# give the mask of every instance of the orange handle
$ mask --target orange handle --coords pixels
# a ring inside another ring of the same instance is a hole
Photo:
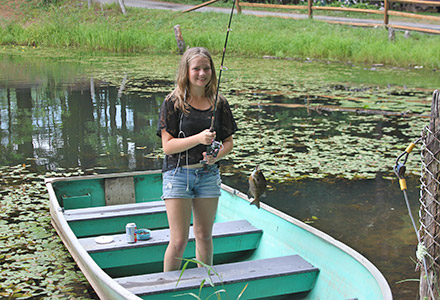
[[[415,143],[410,143],[408,147],[406,148],[405,152],[409,153],[408,154],[414,149],[415,145]]]
[[[406,181],[403,177],[402,179],[399,179],[399,181],[400,187],[402,191],[407,189]]]

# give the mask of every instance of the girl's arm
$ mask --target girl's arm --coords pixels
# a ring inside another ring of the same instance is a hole
[[[163,128],[161,132],[162,141],[162,145],[164,152],[168,155],[182,152],[192,148],[200,144],[210,145],[212,141],[215,137],[215,132],[212,132],[208,129],[205,130],[197,134],[188,137],[182,138],[175,138],[171,135]]]

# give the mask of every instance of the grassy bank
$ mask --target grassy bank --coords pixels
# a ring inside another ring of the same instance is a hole
[[[186,44],[190,46],[203,46],[218,54],[222,50],[229,16],[227,14],[194,12],[185,14],[170,11],[129,8],[126,16],[122,15],[117,5],[104,6],[96,5],[90,9],[75,0],[56,5],[40,6],[28,4],[21,8],[25,12],[12,18],[0,20],[0,45],[18,45],[126,53],[168,53],[177,51],[173,28],[175,24],[180,24]],[[397,32],[395,42],[388,41],[388,32],[383,29],[359,28],[329,24],[311,20],[292,20],[276,18],[264,18],[246,15],[234,15],[228,50],[229,55],[251,56],[258,57],[263,55],[304,59],[308,58],[325,60],[346,61],[357,63],[380,63],[404,67],[421,65],[427,68],[440,68],[440,53],[437,48],[440,43],[440,36],[414,33],[407,39],[403,37],[403,33]]]

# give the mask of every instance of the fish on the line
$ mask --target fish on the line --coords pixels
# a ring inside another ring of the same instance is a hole
[[[265,196],[264,193],[266,189],[267,185],[266,179],[265,178],[261,170],[258,165],[257,165],[255,169],[254,169],[249,177],[249,182],[248,199],[253,198],[254,200],[249,204],[253,205],[252,204],[260,208],[260,197]]]

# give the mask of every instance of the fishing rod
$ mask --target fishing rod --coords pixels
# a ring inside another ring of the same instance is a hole
[[[210,131],[212,132],[214,131],[215,115],[217,110],[217,106],[220,86],[222,72],[225,67],[224,66],[224,60],[226,52],[227,45],[230,31],[231,31],[231,24],[234,11],[235,7],[235,0],[232,0],[233,4],[232,4],[227,31],[224,45],[222,57],[218,79],[216,95],[214,103],[214,108],[212,113],[211,120]],[[221,147],[221,143],[217,141],[213,140],[211,144],[207,146],[207,155],[211,155],[214,157],[216,157]]]
[[[211,120],[211,125],[210,130],[213,131],[214,127],[215,111],[216,113],[217,108],[217,104],[221,79],[222,72],[224,68],[224,59],[225,57],[229,33],[231,30],[231,23],[235,6],[235,0],[232,0],[233,3],[230,15],[224,46],[223,51],[218,81],[217,86],[216,96],[215,98],[213,114]]]

